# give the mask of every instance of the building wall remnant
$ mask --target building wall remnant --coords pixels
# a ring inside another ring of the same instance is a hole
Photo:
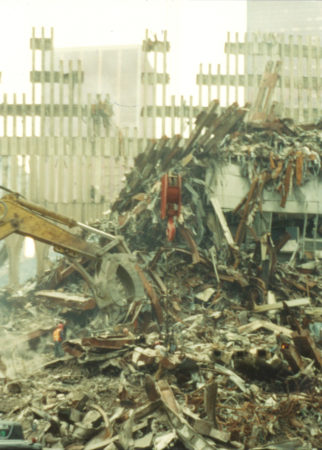
[[[275,191],[269,191],[265,188],[263,192],[262,207],[263,212],[270,212],[290,214],[318,214],[322,215],[322,176],[313,178],[301,186],[294,186],[288,197],[286,204],[284,208],[280,206],[281,200],[280,194]],[[212,177],[213,182],[211,188],[216,194],[223,209],[232,210],[238,205],[248,192],[251,184],[247,178],[241,176],[241,168],[239,164],[235,163],[231,163],[221,167],[220,171],[216,171],[216,176]]]

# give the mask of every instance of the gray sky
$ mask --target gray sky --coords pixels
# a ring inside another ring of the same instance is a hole
[[[0,85],[0,93],[27,92],[29,88],[29,72],[31,65],[31,53],[29,49],[29,41],[33,27],[36,27],[36,36],[41,36],[41,27],[45,27],[45,35],[50,37],[50,28],[54,27],[54,44],[55,48],[83,46],[106,46],[136,44],[142,43],[147,28],[161,39],[163,30],[167,30],[171,47],[168,71],[171,77],[174,94],[188,94],[189,86],[193,83],[200,63],[217,65],[225,63],[224,46],[228,30],[234,34],[239,31],[242,36],[246,26],[246,0],[0,0],[0,10],[2,21],[0,29],[1,48],[0,55],[0,70],[2,74],[2,81]]]

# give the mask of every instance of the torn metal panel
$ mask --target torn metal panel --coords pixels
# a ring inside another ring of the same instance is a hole
[[[277,302],[270,304],[259,305],[255,305],[254,310],[254,311],[259,312],[263,312],[282,309],[284,308],[284,303],[290,308],[294,307],[309,306],[311,305],[311,299],[308,297],[303,297],[305,298],[300,298],[296,299]]]
[[[43,297],[50,300],[54,303],[60,305],[65,306],[72,309],[80,310],[84,311],[94,309],[96,306],[96,302],[94,298],[85,296],[72,294],[67,292],[61,292],[53,290],[43,290],[35,292],[35,297]]]
[[[208,449],[211,444],[211,441],[204,438],[193,429],[180,413],[181,413],[181,409],[178,404],[174,396],[171,388],[168,383],[164,380],[160,380],[157,384],[160,394],[161,400],[166,408],[167,413],[171,424],[176,431],[176,433],[179,437],[184,443],[187,448],[193,450],[204,450]]]
[[[157,387],[160,393],[160,397],[162,402],[169,408],[174,412],[177,414],[180,410],[180,408],[175,398],[171,388],[168,383],[164,380],[159,380],[161,381],[157,382]]]
[[[167,407],[167,412],[170,422],[172,426],[175,430],[177,435],[184,444],[187,449],[192,450],[208,450],[214,447],[214,441],[206,438],[194,430],[185,419],[174,412],[171,408]]]
[[[243,379],[238,375],[228,368],[216,363],[215,366],[215,371],[222,374],[227,375],[228,375],[233,383],[243,392],[247,392],[248,390]]]
[[[138,338],[133,336],[133,337],[118,335],[113,336],[106,336],[86,337],[82,338],[81,343],[84,346],[95,348],[102,348],[106,349],[117,350],[129,345],[133,345],[137,342]]]
[[[221,443],[227,444],[231,438],[231,433],[221,431],[215,428],[212,422],[207,420],[201,419],[195,414],[194,414],[186,408],[183,411],[184,415],[188,418],[188,421],[195,431],[203,435],[208,436]]]
[[[281,334],[286,336],[291,337],[293,332],[291,329],[281,326],[275,324],[271,322],[262,320],[256,320],[246,325],[244,325],[238,328],[238,332],[241,333],[251,333],[261,328],[263,328],[271,331],[277,334]]]

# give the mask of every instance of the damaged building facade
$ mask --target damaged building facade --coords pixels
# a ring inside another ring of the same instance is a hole
[[[320,174],[321,161],[318,149],[320,145],[313,136],[308,148],[306,139],[302,136],[297,139],[286,139],[282,143],[277,135],[273,138],[263,131],[255,134],[255,143],[247,135],[245,139],[232,138],[225,146],[226,153],[223,161],[216,162],[207,175],[207,187],[213,194],[225,211],[234,211],[248,193],[255,175],[268,170],[275,171],[270,182],[260,193],[260,199],[248,198],[250,202],[257,202],[251,208],[253,225],[258,235],[270,232],[276,242],[284,233],[290,233],[289,243],[285,245],[283,252],[292,253],[297,250],[303,260],[306,256],[313,259],[322,257],[322,230],[321,223],[322,207],[321,202],[322,182]],[[283,168],[276,169],[282,158],[288,159]],[[296,172],[296,180],[291,179]]]

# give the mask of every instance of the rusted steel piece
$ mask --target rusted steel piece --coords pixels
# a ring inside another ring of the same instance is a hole
[[[227,112],[228,116],[225,117],[226,112],[219,118],[221,119],[218,123],[214,130],[214,137],[210,139],[205,146],[205,152],[214,153],[217,151],[219,145],[224,137],[230,132],[243,120],[249,109],[249,104],[246,104],[243,108],[239,108],[238,104],[235,103],[231,106],[234,111],[229,113],[229,108],[227,108]]]
[[[281,351],[283,355],[283,356],[289,364],[293,372],[295,373],[299,372],[303,367],[304,369],[304,364],[300,355],[297,351],[295,346],[291,344],[286,343],[282,343],[281,346]]]
[[[192,260],[193,264],[199,263],[200,261],[200,255],[198,249],[198,247],[191,235],[190,231],[184,227],[183,226],[179,226],[178,230],[182,236],[187,242],[192,252]]]
[[[247,195],[247,197],[241,219],[238,226],[235,237],[235,242],[239,245],[243,240],[245,233],[245,226],[247,218],[251,208],[250,209],[251,202],[255,197],[256,199],[256,193],[258,186],[259,179],[257,176],[253,181],[251,185],[250,189]]]
[[[215,112],[219,105],[219,101],[217,100],[213,100],[209,105],[205,114],[202,114],[202,117],[200,117],[199,121],[197,117],[197,122],[195,128],[193,129],[191,134],[185,146],[184,151],[184,155],[188,154],[191,151],[194,144],[201,132],[203,128],[209,124],[209,121],[210,117],[216,117]]]
[[[322,358],[320,350],[317,347],[314,341],[307,330],[301,330],[301,333],[297,332],[293,332],[292,337],[294,343],[296,348],[302,356],[308,357],[314,360],[316,366],[321,370],[322,368]]]
[[[161,219],[168,219],[167,231],[167,235],[168,241],[172,241],[174,239],[176,231],[175,227],[174,218],[179,218],[181,211],[181,191],[182,181],[180,175],[172,175],[164,174],[161,180]]]
[[[260,271],[259,275],[261,280],[263,280],[264,284],[264,289],[267,289],[272,278],[273,273],[274,273],[277,260],[276,251],[272,238],[270,233],[266,233],[261,236],[259,241],[260,251]]]
[[[267,282],[261,278],[257,277],[252,277],[249,279],[249,283],[246,287],[245,292],[246,302],[246,306],[251,309],[255,309],[257,305],[262,304],[266,302],[267,294]]]
[[[149,266],[149,267],[151,271],[155,270],[155,268],[161,256],[167,249],[164,247],[160,247],[155,254]]]
[[[204,400],[205,408],[207,415],[209,421],[216,427],[217,427],[216,414],[217,392],[218,394],[218,384],[213,380],[211,380],[211,382],[207,384],[206,383],[204,394]]]
[[[168,219],[166,235],[169,242],[173,241],[176,234],[176,228],[175,226],[173,217],[169,217]]]
[[[67,277],[76,271],[75,267],[64,258],[62,258],[57,267],[51,271],[49,280],[46,284],[47,289],[53,289],[60,285]],[[84,265],[88,260],[88,258],[82,257],[79,264]]]
[[[259,182],[259,186],[257,194],[258,209],[262,214],[262,198],[264,187],[265,187],[267,182],[271,179],[271,174],[269,171],[265,171],[261,173]],[[256,204],[254,202],[253,209]]]
[[[285,175],[284,180],[284,184],[282,190],[282,197],[280,205],[281,207],[285,207],[287,198],[289,193],[292,181],[293,169],[293,162],[294,161],[290,160],[287,166]]]
[[[114,350],[115,349],[120,349],[125,346],[132,345],[137,341],[137,337],[125,337],[121,335],[115,335],[117,336],[99,337],[86,337],[82,338],[81,343],[83,346],[87,346],[97,348],[102,348]]]
[[[230,273],[225,273],[219,272],[219,279],[222,281],[226,281],[232,283],[238,282],[237,283],[243,288],[248,286],[249,284],[248,280],[240,273],[238,271],[232,272],[234,271],[230,271]]]
[[[161,324],[163,323],[163,315],[159,300],[155,291],[152,286],[147,279],[144,273],[137,263],[135,267],[143,284],[145,290],[151,301],[158,323]]]
[[[271,170],[275,169],[276,167],[276,163],[275,161],[273,152],[271,150],[269,158],[270,160],[270,166]]]
[[[276,61],[274,65],[273,72],[269,74],[264,82],[264,86],[268,89],[267,90],[265,101],[263,106],[263,110],[266,114],[266,117],[270,116],[269,115],[269,108],[271,104],[272,98],[277,82],[279,78],[279,73],[281,66],[281,61]]]
[[[231,212],[235,215],[239,213],[239,212],[245,204],[247,200],[248,196],[249,195],[246,195],[235,208],[235,209]]]
[[[278,178],[283,169],[283,161],[279,160],[277,163],[277,165],[274,170],[273,170],[271,174],[271,178],[274,179]]]
[[[83,348],[79,342],[71,341],[65,341],[62,343],[63,351],[77,358],[83,355],[85,352],[84,348]]]
[[[265,113],[263,105],[264,100],[265,96],[266,90],[272,83],[273,80],[272,77],[273,61],[267,61],[263,75],[262,75],[258,90],[257,95],[254,101],[254,111],[251,118],[253,120],[259,119],[265,121]]]
[[[157,284],[164,295],[165,294],[167,293],[167,288],[163,281],[162,280],[158,273],[150,269],[149,272],[150,275]]]
[[[182,136],[180,135],[175,135],[171,141],[172,141],[169,149],[171,151],[166,155],[164,155],[162,160],[161,163],[161,167],[162,171],[165,171],[170,166],[173,159],[175,158],[177,159],[179,155],[180,155],[182,151],[182,147],[179,145],[181,140],[182,140]]]
[[[316,287],[317,287],[318,283],[314,280],[305,280],[305,284],[303,281],[299,276],[293,277],[284,275],[281,279],[284,284],[288,286],[292,289],[295,288],[307,294],[308,288],[312,289]],[[309,294],[313,295],[312,290]]]
[[[296,154],[296,183],[299,187],[302,183],[303,169],[303,153],[302,151],[298,151]]]
[[[180,407],[177,402],[170,386],[166,380],[161,380],[157,382],[157,387],[160,394],[160,397],[163,403],[171,410],[177,414],[180,412]]]
[[[275,61],[275,65],[273,61],[268,61],[266,65],[264,74],[262,76],[259,87],[256,99],[255,99],[251,114],[249,120],[256,120],[265,122],[273,119],[272,114],[274,109],[270,108],[274,91],[277,81],[279,77],[279,73],[281,66],[281,61]]]
[[[32,339],[37,339],[43,335],[51,333],[53,330],[53,328],[51,326],[50,328],[44,329],[39,329],[32,331],[28,333],[24,340],[29,341],[34,340]]]
[[[156,386],[154,380],[151,375],[147,374],[145,376],[145,390],[150,401],[155,401],[160,399],[160,395],[156,388]]]
[[[132,216],[136,216],[141,214],[142,212],[146,210],[149,204],[151,199],[148,195],[140,193],[132,197],[134,201],[135,200],[138,200],[138,202],[134,207],[133,209],[128,212],[124,213],[123,215],[119,215],[118,219],[118,223],[121,229],[125,226],[128,221]]]

